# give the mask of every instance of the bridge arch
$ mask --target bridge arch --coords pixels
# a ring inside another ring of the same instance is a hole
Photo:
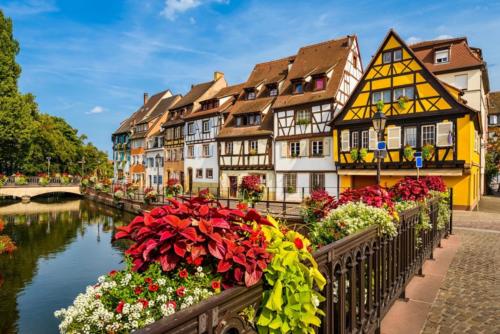
[[[9,197],[13,197],[20,198],[27,202],[33,197],[47,194],[56,193],[65,193],[72,194],[81,195],[80,187],[76,185],[60,185],[58,186],[49,186],[45,187],[41,186],[24,186],[8,187],[4,187],[0,188],[0,196]]]

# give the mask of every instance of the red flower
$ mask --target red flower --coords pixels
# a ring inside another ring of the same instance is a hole
[[[156,284],[152,283],[154,284],[150,284],[148,288],[148,290],[152,292],[156,292],[159,288],[159,286],[160,285]]]
[[[179,287],[176,291],[177,296],[182,297],[185,295],[185,288],[186,287],[183,286]]]
[[[248,208],[248,204],[246,203],[238,203],[237,205],[237,209],[243,211],[247,210]]]
[[[116,270],[113,270],[109,272],[109,276],[113,277],[114,276],[118,273],[117,272]]]
[[[100,299],[101,297],[101,295],[100,294],[96,294],[95,297],[96,299]]]
[[[220,290],[221,286],[220,281],[212,281],[212,284],[211,282],[212,289],[216,290],[216,291]]]
[[[122,313],[123,307],[125,303],[122,299],[118,304],[115,310],[118,313]]]
[[[142,288],[138,286],[134,289],[134,293],[137,295],[141,294],[143,290],[142,289]]]
[[[181,269],[183,270],[179,271],[179,277],[185,279],[189,278],[188,277],[188,273],[186,269]]]
[[[298,250],[299,248],[299,250],[302,249],[304,246],[303,241],[298,237],[296,239],[295,237],[294,243]]]
[[[166,303],[167,308],[169,307],[173,307],[171,308],[176,309],[177,306],[175,301],[170,301]]]
[[[146,283],[151,284],[152,283],[152,279],[150,277],[146,277],[144,280]]]
[[[140,298],[139,300],[138,298],[138,302],[142,303],[143,307],[143,308],[147,308],[149,304],[147,300],[143,298]]]

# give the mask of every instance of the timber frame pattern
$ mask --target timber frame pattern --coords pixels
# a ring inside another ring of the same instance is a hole
[[[318,103],[303,105],[299,107],[294,107],[289,110],[276,110],[277,128],[278,132],[276,136],[277,140],[297,139],[321,136],[330,136],[332,131],[329,125],[333,112],[331,108],[332,103],[326,100],[322,106]],[[307,111],[310,115],[310,122],[306,124],[297,124],[297,115],[299,111]],[[323,107],[328,105],[328,108],[322,109]]]
[[[249,141],[254,141],[265,140],[266,138],[258,137],[249,137],[251,138],[242,139],[230,138],[218,141],[218,147],[220,167],[221,170],[273,170],[274,167],[272,161],[272,149],[273,141],[271,137],[267,138],[265,147],[265,151],[251,154],[245,149],[246,145],[248,150]],[[226,154],[225,148],[227,142],[231,142],[233,146],[238,140],[240,143],[238,151]]]
[[[368,131],[372,125],[372,118],[377,109],[372,97],[374,93],[390,91],[390,102],[385,101],[383,111],[387,117],[387,127],[394,126],[400,127],[400,147],[396,149],[388,149],[386,158],[382,162],[383,168],[414,168],[414,158],[405,157],[403,139],[404,129],[412,127],[416,129],[416,143],[415,150],[421,150],[422,126],[433,125],[443,121],[452,122],[452,129],[450,133],[452,141],[451,145],[444,147],[435,147],[434,151],[424,164],[426,168],[463,168],[465,161],[457,159],[457,147],[459,143],[457,135],[457,120],[467,115],[474,120],[476,130],[480,128],[478,114],[460,102],[461,92],[456,88],[440,82],[413,53],[412,51],[395,32],[391,30],[382,43],[352,95],[339,115],[333,122],[337,136],[336,155],[336,160],[340,168],[351,169],[376,169],[376,158],[374,154],[368,154],[366,159],[358,158],[355,162],[351,159],[349,151],[341,149],[341,132],[349,129],[349,148],[352,140],[351,133],[358,132],[359,143],[361,143],[361,131]],[[399,97],[395,95],[395,89],[406,89],[411,88],[414,95],[400,104]],[[383,58],[384,53],[390,54],[390,61],[384,63]],[[399,54],[401,58],[395,59],[395,51]]]

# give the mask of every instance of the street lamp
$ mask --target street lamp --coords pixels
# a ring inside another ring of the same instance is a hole
[[[157,192],[159,195],[159,170],[160,160],[160,156],[158,153],[155,158],[156,158],[157,175],[156,184],[157,182]]]
[[[380,141],[383,139],[383,135],[387,119],[384,113],[379,109],[374,115],[372,119],[372,123],[375,131],[377,134],[377,140]],[[381,150],[378,150],[378,146],[377,149],[377,184],[380,185],[381,162]]]
[[[47,168],[48,172],[47,175],[50,179],[50,165],[51,157],[49,156],[46,158],[48,162],[48,168],[47,166],[48,170]]]

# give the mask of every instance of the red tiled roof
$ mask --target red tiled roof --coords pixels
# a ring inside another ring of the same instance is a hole
[[[294,60],[296,56],[287,57],[271,61],[260,63],[255,65],[245,84],[244,83],[244,88],[256,87],[262,84],[264,85],[268,84],[277,83],[281,81],[286,78],[288,70],[288,64]]]
[[[500,91],[496,91],[498,92],[490,92],[489,97],[490,106],[489,110],[489,114],[500,114]]]

